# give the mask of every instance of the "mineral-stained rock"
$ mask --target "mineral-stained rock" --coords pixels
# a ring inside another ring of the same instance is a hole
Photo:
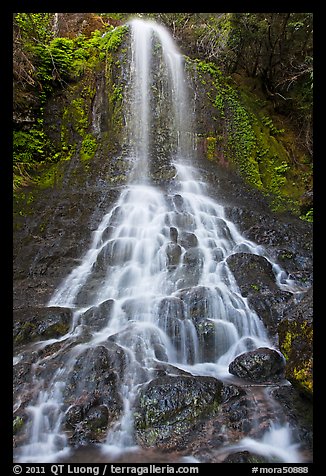
[[[190,431],[205,418],[217,411],[220,403],[223,384],[215,378],[198,376],[167,376],[154,379],[140,392],[136,409],[135,417],[136,439],[143,446],[150,446],[176,448],[183,435]]]

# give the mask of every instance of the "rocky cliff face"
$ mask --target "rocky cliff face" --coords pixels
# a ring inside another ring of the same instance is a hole
[[[63,159],[36,175],[34,183],[17,191],[14,198],[14,306],[15,348],[21,352],[30,341],[50,336],[64,336],[69,324],[69,312],[43,311],[58,284],[76,265],[84,254],[103,215],[117,199],[127,180],[130,166],[126,152],[125,133],[125,118],[122,107],[124,96],[116,93],[128,85],[124,65],[128,60],[125,49],[121,48],[111,59],[98,64],[78,81],[53,95],[45,106],[44,126],[50,140],[61,153]],[[311,343],[312,323],[312,301],[308,298],[312,284],[312,225],[286,212],[278,213],[272,212],[264,190],[245,180],[252,173],[239,174],[230,159],[232,147],[223,131],[237,118],[236,108],[232,113],[214,106],[207,96],[202,79],[193,75],[192,84],[197,93],[196,118],[199,128],[193,142],[197,144],[197,165],[208,186],[210,195],[225,206],[227,215],[247,238],[265,246],[272,257],[302,285],[303,295],[298,299],[277,287],[269,265],[264,258],[241,253],[230,256],[229,263],[240,290],[264,322],[271,338],[286,356],[286,377],[300,389],[280,390],[280,402],[290,406],[293,419],[300,430],[301,440],[308,436],[305,446],[311,450],[311,423],[302,417],[310,403],[305,395],[311,395],[312,367]],[[189,376],[169,377],[164,370],[139,400],[138,441],[145,446],[158,445],[164,449],[164,439],[172,420],[177,425],[181,417],[179,437],[169,441],[169,450],[184,450],[184,431],[191,427],[194,437],[187,436],[187,446],[199,454],[208,444],[207,459],[219,458],[209,453],[224,438],[222,429],[227,422],[231,424],[230,436],[237,438],[246,423],[250,426],[250,414],[243,411],[243,402],[249,405],[250,395],[237,386],[223,386],[207,378],[189,380]],[[93,442],[102,439],[105,428],[115,420],[122,406],[114,384],[118,377],[112,362],[117,357],[102,347],[93,351],[101,356],[103,365],[92,370],[94,378],[106,378],[112,387],[92,389],[85,401],[75,403],[68,413],[66,424],[72,442]],[[174,176],[174,168],[164,161],[164,142],[151,173],[153,181],[162,188],[169,187]],[[16,366],[14,385],[16,390],[24,384],[27,388],[25,405],[28,400],[31,366],[35,357],[32,353],[28,362]],[[190,403],[176,398],[172,390],[175,378],[182,394],[190,383],[195,385],[196,393]],[[169,401],[167,407],[157,409],[152,397],[156,395]],[[213,408],[209,415],[199,402],[203,394],[209,395],[208,403]],[[24,413],[15,416],[18,441],[24,417]],[[152,419],[152,402],[159,416],[161,428]],[[107,414],[106,403],[114,400],[112,414]],[[78,376],[73,374],[70,384],[73,389],[77,386]],[[171,414],[171,409],[179,408],[179,415]],[[205,432],[212,437],[204,442]],[[82,355],[78,366],[82,369]],[[302,395],[302,384],[307,394]]]

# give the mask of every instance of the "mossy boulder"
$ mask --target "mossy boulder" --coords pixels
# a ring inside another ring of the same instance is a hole
[[[291,383],[308,396],[312,396],[313,390],[313,295],[312,288],[309,289],[300,301],[286,311],[283,319],[278,326],[279,346],[287,361],[286,372],[286,377]]]
[[[142,446],[149,447],[153,446],[172,449],[177,449],[183,436],[190,432],[209,416],[215,414],[220,406],[223,383],[213,377],[185,376],[166,376],[154,379],[145,387],[140,392],[135,412],[135,425],[137,442]]]
[[[14,340],[14,345],[23,345],[38,340],[44,340],[54,338],[58,338],[66,334],[69,330],[71,324],[72,312],[70,308],[55,307],[33,308],[27,308],[19,309],[14,312],[14,328],[13,332]]]

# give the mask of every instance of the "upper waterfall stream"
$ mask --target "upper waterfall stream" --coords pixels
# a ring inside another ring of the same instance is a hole
[[[106,457],[139,448],[134,436],[135,407],[140,390],[164,369],[168,375],[188,375],[213,377],[221,380],[230,378],[229,365],[238,355],[261,347],[276,348],[270,341],[264,324],[242,295],[227,262],[228,257],[241,251],[265,257],[272,265],[279,288],[295,292],[295,284],[269,256],[265,249],[242,236],[235,224],[227,218],[223,207],[209,196],[207,187],[194,164],[194,116],[188,99],[190,92],[185,74],[183,58],[168,31],[162,26],[152,22],[136,19],[130,21],[130,62],[128,96],[128,108],[125,113],[127,132],[126,160],[131,163],[130,179],[115,203],[106,213],[92,236],[90,247],[78,264],[55,291],[47,306],[71,308],[73,315],[70,331],[62,337],[34,344],[38,349],[54,349],[52,353],[45,352],[32,366],[37,394],[27,407],[29,417],[25,442],[16,448],[16,460],[20,462],[55,462],[69,455],[71,450],[64,421],[73,422],[76,401],[81,402],[96,388],[96,392],[111,392],[108,406],[100,402],[96,408],[107,418],[107,432],[99,447]],[[290,427],[285,421],[271,421],[260,440],[247,436],[232,447],[253,450],[275,461],[293,463],[300,462],[299,450],[293,441]],[[175,173],[168,190],[163,190],[151,181],[151,162],[158,153],[155,140],[157,115],[153,112],[159,102],[168,108],[170,121],[163,127],[169,150],[168,164]],[[109,361],[114,371],[106,373],[105,382],[96,382],[97,365]],[[74,399],[68,397],[73,388]]]

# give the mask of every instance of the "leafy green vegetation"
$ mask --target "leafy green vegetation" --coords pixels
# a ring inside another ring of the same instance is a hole
[[[250,90],[245,84],[238,86],[232,78],[224,75],[215,63],[196,60],[195,65],[200,81],[204,86],[210,101],[214,106],[218,113],[215,133],[210,132],[206,139],[206,157],[210,160],[225,160],[240,172],[247,182],[259,189],[267,196],[271,197],[271,206],[275,211],[290,210],[307,221],[312,214],[300,213],[300,198],[310,186],[308,175],[302,172],[307,169],[304,153],[301,157],[297,167],[292,162],[288,151],[289,141],[293,149],[293,135],[283,127],[278,127],[271,116],[266,114],[267,108]],[[216,151],[216,144],[219,144],[219,152]]]
[[[87,134],[84,138],[83,140],[80,154],[81,160],[88,160],[94,157],[97,147],[97,142],[95,138],[90,134]]]
[[[212,161],[223,160],[238,170],[248,182],[270,196],[275,210],[289,209],[305,220],[312,221],[312,202],[307,200],[301,205],[301,197],[309,195],[312,187],[311,138],[313,81],[312,58],[312,16],[308,13],[152,13],[142,14],[164,23],[177,38],[182,50],[195,60],[197,71],[217,114],[205,136],[207,158]],[[111,70],[119,75],[120,62],[114,55],[121,47],[128,28],[123,24],[131,14],[113,13],[83,14],[88,28],[78,31],[67,31],[64,37],[57,36],[54,15],[66,15],[66,20],[76,14],[28,13],[14,14],[14,108],[18,115],[32,115],[31,122],[15,121],[13,138],[14,188],[18,189],[36,178],[34,172],[44,165],[70,159],[78,149],[82,162],[92,158],[98,147],[90,129],[90,103],[96,92],[91,79],[98,68],[105,64],[106,78]],[[74,85],[76,89],[64,111],[61,126],[61,143],[55,143],[49,138],[43,123],[44,106],[54,93],[61,90],[66,91]],[[108,81],[108,113],[113,119],[113,129],[121,128],[122,84]],[[76,132],[81,142],[79,148],[75,148]],[[77,88],[80,80],[84,81],[83,90]],[[223,125],[214,127],[214,121],[219,120]],[[280,115],[286,118],[285,122],[279,120]],[[258,84],[257,93],[252,91]]]

